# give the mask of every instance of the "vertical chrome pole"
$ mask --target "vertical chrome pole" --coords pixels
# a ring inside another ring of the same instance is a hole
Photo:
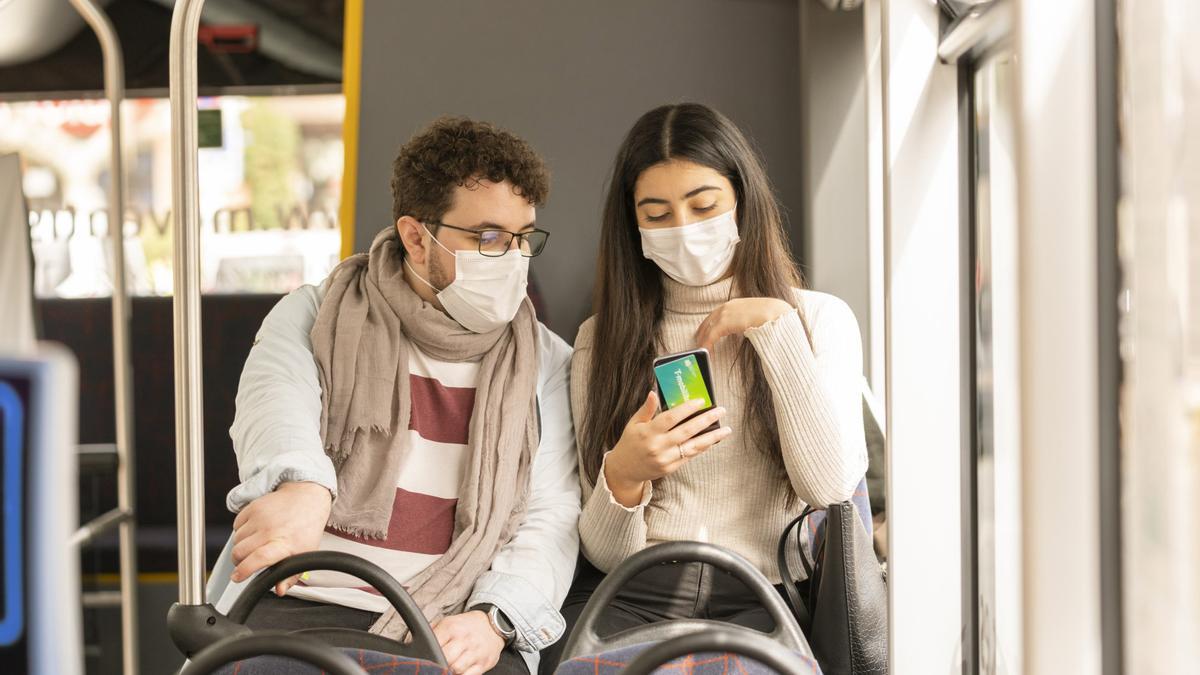
[[[139,672],[137,558],[135,512],[135,453],[133,433],[132,387],[129,330],[130,303],[126,280],[124,241],[125,187],[123,164],[121,104],[125,95],[123,56],[117,33],[105,13],[91,0],[69,0],[96,34],[102,50],[105,90],[110,106],[111,149],[108,228],[112,249],[112,324],[118,509],[124,516],[119,527],[119,548],[123,673],[133,675]]]
[[[205,559],[202,411],[202,387],[199,246],[200,238],[198,193],[197,96],[197,35],[203,0],[177,0],[173,11],[169,47],[169,81],[171,113],[173,234],[174,242],[174,345],[179,563],[179,605],[204,605]]]

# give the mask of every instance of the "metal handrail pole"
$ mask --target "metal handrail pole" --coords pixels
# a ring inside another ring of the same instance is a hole
[[[205,583],[204,481],[203,466],[201,329],[200,314],[200,248],[197,124],[197,66],[198,30],[203,0],[178,0],[173,10],[169,45],[169,80],[171,119],[174,262],[173,308],[179,562],[179,605],[203,606]]]
[[[70,546],[77,547],[85,546],[115,526],[118,526],[132,518],[131,514],[119,508],[114,508],[80,527],[71,537],[68,542]]]
[[[996,0],[991,3],[974,8],[957,20],[942,37],[938,46],[939,59],[945,64],[954,64],[962,57],[975,49],[989,49],[1002,44],[1011,39],[1015,20],[1012,0]]]
[[[70,0],[71,4],[93,30],[101,46],[106,97],[109,101],[111,146],[108,229],[112,248],[112,326],[118,510],[129,516],[121,519],[119,527],[119,552],[123,669],[124,675],[134,675],[139,672],[137,560],[135,509],[136,469],[134,455],[131,361],[129,333],[130,302],[127,285],[124,239],[125,186],[122,138],[121,104],[125,96],[125,78],[121,45],[117,33],[107,16],[93,0]]]

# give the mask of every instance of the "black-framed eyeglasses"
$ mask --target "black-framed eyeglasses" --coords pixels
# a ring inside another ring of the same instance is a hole
[[[550,232],[536,229],[527,232],[515,233],[500,229],[484,229],[478,230],[449,225],[438,221],[430,221],[425,224],[437,228],[443,227],[471,234],[477,239],[479,254],[490,257],[499,257],[505,255],[511,248],[513,239],[518,239],[518,249],[523,257],[536,257],[544,251]]]

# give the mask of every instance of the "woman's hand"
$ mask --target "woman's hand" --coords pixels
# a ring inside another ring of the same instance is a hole
[[[729,335],[742,334],[747,330],[761,326],[774,320],[794,309],[792,305],[782,300],[774,298],[738,298],[726,302],[715,309],[702,323],[696,333],[696,342],[698,346],[711,350],[714,344],[720,339]]]
[[[641,501],[646,483],[673,473],[685,464],[731,434],[732,430],[725,426],[697,437],[696,435],[725,415],[726,409],[717,407],[681,424],[687,417],[703,408],[704,401],[693,400],[658,415],[659,402],[657,394],[652,390],[641,408],[632,416],[616,446],[609,454],[605,462],[605,479],[616,500],[625,507],[633,507]]]

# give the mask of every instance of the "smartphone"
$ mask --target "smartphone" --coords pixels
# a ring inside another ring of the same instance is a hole
[[[674,408],[692,399],[700,399],[705,402],[705,406],[685,420],[689,420],[713,408],[716,404],[708,351],[704,349],[695,349],[654,359],[653,366],[657,390],[663,411]],[[720,428],[719,422],[715,422],[699,433],[706,433]]]

